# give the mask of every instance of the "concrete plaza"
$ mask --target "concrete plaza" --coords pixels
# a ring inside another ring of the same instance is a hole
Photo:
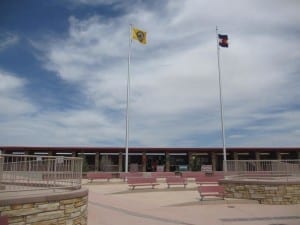
[[[92,183],[88,183],[84,180],[84,186],[89,189],[88,219],[88,225],[116,225],[120,224],[139,225],[219,225],[229,225],[233,224],[240,225],[300,225],[300,205],[262,205],[255,201],[235,199],[227,199],[223,200],[212,197],[201,202],[196,188],[196,184],[190,181],[186,189],[182,187],[172,187],[168,189],[166,184],[162,182],[155,189],[139,187],[133,191],[129,189],[127,184],[117,180],[113,180],[109,182],[96,181]]]

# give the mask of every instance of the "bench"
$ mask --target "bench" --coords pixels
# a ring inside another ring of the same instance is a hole
[[[107,179],[107,181],[111,181],[110,180],[113,176],[112,177],[112,173],[106,172],[88,172],[87,175],[87,180],[88,178],[91,182],[95,179]]]
[[[169,176],[171,177],[166,177],[166,182],[168,186],[169,189],[171,185],[183,185],[184,187],[185,188],[186,188],[187,182],[187,181],[184,177],[174,176]]]
[[[133,191],[134,190],[136,186],[151,186],[153,190],[155,186],[160,184],[158,182],[157,184],[156,178],[150,177],[127,177],[127,182],[130,188],[131,186]]]
[[[8,225],[8,217],[6,216],[0,216],[0,225]]]
[[[218,186],[209,186],[201,185],[203,186],[199,186],[198,189],[199,194],[200,194],[201,199],[202,201],[204,197],[209,196],[221,197],[223,200],[225,195],[224,187],[222,186],[216,185]]]
[[[181,173],[181,176],[185,178],[192,178],[196,179],[198,177],[202,177],[206,176],[205,173],[197,171],[185,171]]]

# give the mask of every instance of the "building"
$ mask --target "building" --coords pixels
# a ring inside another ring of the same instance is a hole
[[[164,147],[129,147],[129,171],[141,171],[145,172],[158,171],[200,170],[202,165],[212,165],[214,171],[221,171],[223,167],[223,148],[203,147],[196,148]],[[125,148],[121,147],[41,147],[19,146],[4,146],[0,148],[2,154],[12,154],[62,156],[84,157],[84,170],[95,171],[106,171],[119,172],[124,171],[125,165]],[[300,147],[227,147],[227,160],[287,160],[300,159]]]

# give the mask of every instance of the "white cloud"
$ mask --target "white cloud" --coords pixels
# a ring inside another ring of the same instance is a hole
[[[26,81],[17,77],[11,73],[0,70],[0,81],[1,79],[0,88],[0,103],[1,107],[0,114],[2,117],[11,117],[16,115],[20,115],[34,112],[35,108],[30,102],[24,95],[24,91],[23,88],[26,84]]]
[[[1,51],[13,45],[14,45],[19,42],[19,37],[15,34],[9,33],[5,33],[1,35],[0,36],[0,51]]]

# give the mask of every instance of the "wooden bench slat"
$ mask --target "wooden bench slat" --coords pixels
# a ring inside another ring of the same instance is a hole
[[[88,172],[87,175],[87,179],[91,180],[91,182],[95,179],[107,179],[108,182],[113,176],[112,177],[112,173],[106,172]]]
[[[160,184],[156,182],[156,178],[150,177],[129,177],[127,178],[127,182],[130,188],[131,186],[133,191],[136,186],[151,186],[152,188],[152,189],[156,186]]]
[[[197,184],[206,184],[213,183],[217,184],[219,180],[219,179],[223,179],[219,176],[208,176],[206,177],[196,177],[195,180]]]
[[[187,180],[185,178],[176,176],[172,176],[174,177],[168,177],[166,178],[166,182],[168,186],[169,189],[171,185],[183,185],[184,187],[185,188],[187,184]]]

